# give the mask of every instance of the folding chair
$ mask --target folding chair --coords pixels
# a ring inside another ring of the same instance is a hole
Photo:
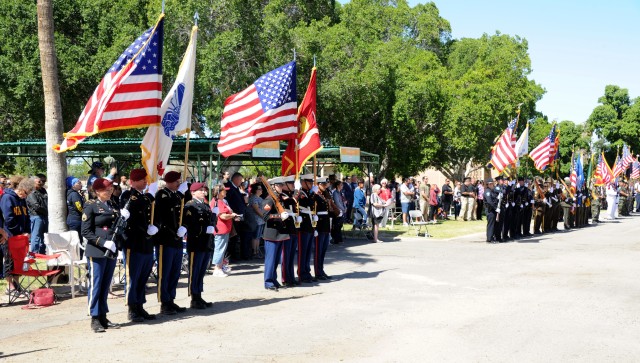
[[[431,236],[428,232],[428,227],[429,222],[424,221],[421,211],[417,210],[410,210],[409,213],[410,221],[410,225],[416,230],[417,234],[417,236],[420,236],[421,230],[421,229],[424,225],[425,229],[425,233],[424,236],[427,237],[431,237]]]
[[[57,259],[62,254],[58,253],[53,255],[29,254],[29,239],[27,235],[11,236],[7,242],[14,266],[10,274],[18,277],[18,281],[14,288],[8,287],[9,305],[21,297],[29,298],[30,286],[37,282],[43,287],[50,288],[50,283],[49,278],[54,276],[60,272],[60,270],[44,271],[39,270],[37,265],[36,260],[46,260]],[[24,268],[23,264],[27,264],[26,271]]]
[[[80,238],[76,230],[58,233],[44,233],[44,242],[46,246],[48,255],[60,254],[59,258],[47,260],[48,267],[69,267],[69,282],[71,289],[72,298],[75,298],[75,270],[78,269],[80,280],[80,289],[84,280],[84,287],[87,288],[88,282],[86,277],[87,267],[86,259],[80,257],[81,245]]]
[[[373,239],[373,235],[370,230],[370,226],[367,224],[367,220],[364,219],[364,215],[358,209],[354,209],[353,213],[354,217],[353,230],[357,232],[355,237],[363,237],[367,239],[372,240]]]

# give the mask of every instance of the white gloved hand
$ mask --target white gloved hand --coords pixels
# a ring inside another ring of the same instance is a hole
[[[530,202],[532,204],[534,204],[534,200],[532,198]]]
[[[342,217],[343,215],[342,211],[340,211],[338,217]]]
[[[496,213],[501,213],[499,212],[501,211],[499,207],[497,210],[496,208]]]
[[[185,194],[188,189],[188,184],[185,180],[183,183],[181,183],[177,190],[183,194]]]
[[[177,236],[181,238],[185,236],[187,232],[187,230],[184,226],[180,226],[177,231]]]
[[[318,232],[314,230],[314,237],[318,237]]]
[[[214,226],[208,226],[206,230],[206,234],[213,234],[214,232]]]
[[[147,192],[152,195],[155,196],[158,190],[158,184],[159,183],[155,182],[148,185]]]
[[[212,211],[213,214],[217,214],[219,213],[219,209],[218,207],[214,207]]]
[[[288,212],[284,211],[286,212],[282,212],[280,215],[280,217],[282,220],[286,220],[290,216]]]
[[[312,215],[313,221],[317,222],[319,219],[317,215],[313,215],[313,217]]]
[[[296,221],[297,223],[301,223],[303,219],[302,218],[301,216],[296,216]]]
[[[147,229],[147,234],[150,236],[152,236],[158,233],[158,228],[154,225],[149,225]]]
[[[115,242],[111,240],[108,240],[104,242],[103,247],[115,253],[116,251],[116,247]]]
[[[129,219],[130,217],[130,213],[128,209],[121,209],[120,211],[121,215],[124,219],[125,221]]]
[[[311,189],[311,191],[310,189],[311,193],[316,193],[318,192],[318,188],[315,184]]]
[[[512,206],[515,207],[515,202],[512,202]]]

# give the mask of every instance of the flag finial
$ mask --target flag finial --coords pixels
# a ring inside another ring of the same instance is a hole
[[[197,11],[196,11],[194,16],[194,20],[195,26],[198,26],[199,15]]]
[[[293,60],[296,61],[296,50],[297,49],[293,48]]]
[[[314,53],[313,60],[313,67],[316,67],[316,56]]]

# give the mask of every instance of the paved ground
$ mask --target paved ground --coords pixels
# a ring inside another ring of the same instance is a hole
[[[327,271],[337,277],[333,282],[281,291],[276,293],[262,289],[260,265],[237,266],[233,276],[225,279],[206,277],[204,298],[215,301],[214,307],[203,313],[190,311],[176,318],[161,318],[152,324],[130,325],[101,334],[90,333],[84,298],[66,299],[56,306],[40,310],[23,310],[16,306],[0,307],[0,357],[8,361],[41,361],[53,358],[60,361],[180,361],[271,362],[395,361],[552,362],[640,362],[640,266],[640,218],[636,216],[577,230],[496,245],[485,244],[480,234],[455,240],[405,239],[376,244],[349,242],[343,246],[330,248]],[[125,322],[125,308],[120,300],[111,300],[111,320]],[[182,287],[178,304],[187,305],[186,290]],[[158,304],[150,302],[148,310],[158,312]]]

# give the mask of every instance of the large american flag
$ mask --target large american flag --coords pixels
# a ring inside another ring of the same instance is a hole
[[[575,194],[576,193],[577,185],[577,158],[575,158],[572,162],[572,166],[570,176],[570,186],[571,192]]]
[[[529,156],[534,162],[535,167],[540,171],[545,170],[550,164],[555,157],[556,149],[556,125],[554,124],[551,129],[549,135],[534,149],[530,152]]]
[[[90,98],[73,129],[62,136],[66,137],[61,144],[53,147],[58,152],[62,152],[76,148],[78,143],[82,142],[85,138],[101,132],[144,127],[160,123],[160,107],[162,103],[162,63],[163,29],[164,16],[161,16],[156,25],[145,32],[130,45],[111,66]]]
[[[231,96],[225,101],[221,124],[221,131],[218,149],[222,156],[226,157],[251,149],[259,143],[266,141],[295,139],[298,131],[296,119],[297,108],[296,79],[296,62],[293,61],[263,75],[250,86],[241,92]]]
[[[616,178],[624,172],[625,170],[623,167],[622,157],[618,156],[614,164],[613,171],[613,177]]]
[[[632,179],[636,179],[640,178],[640,164],[637,160],[633,160],[635,161],[632,164],[632,171],[630,177]]]
[[[634,160],[633,156],[630,152],[629,148],[625,143],[623,146],[622,163],[623,172],[624,171],[626,171],[631,164],[632,164]]]
[[[609,184],[613,179],[613,174],[611,170],[604,157],[604,152],[599,157],[597,166],[593,176],[595,181],[594,183],[596,186],[600,186]]]
[[[515,162],[518,158],[515,148],[517,139],[515,133],[515,129],[517,122],[517,118],[514,118],[508,125],[508,126],[502,134],[494,146],[490,162],[499,173],[503,171],[505,167]]]

